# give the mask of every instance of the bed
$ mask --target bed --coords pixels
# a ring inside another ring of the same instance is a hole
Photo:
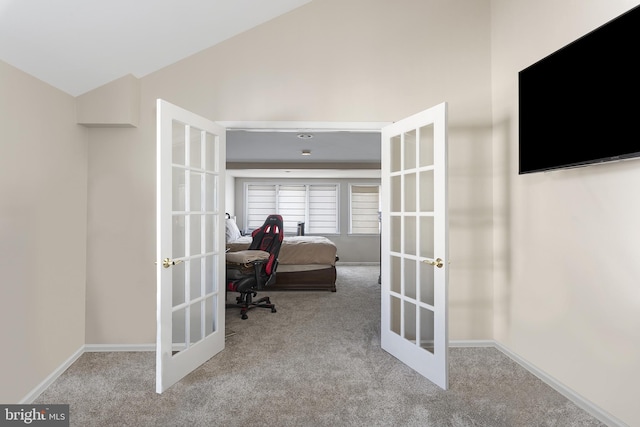
[[[328,238],[321,236],[285,236],[278,257],[279,262],[276,273],[276,283],[269,286],[269,290],[325,290],[335,292],[337,251],[336,245]],[[227,219],[227,226],[226,247],[230,253],[247,249],[252,239],[250,235],[242,236],[239,231],[234,231],[235,221]]]

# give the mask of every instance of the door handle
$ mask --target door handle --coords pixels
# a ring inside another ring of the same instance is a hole
[[[438,268],[442,268],[444,264],[443,260],[440,258],[436,258],[435,260],[431,259],[425,259],[423,262],[436,267]]]
[[[169,258],[165,258],[164,260],[163,258],[162,264],[164,268],[168,268],[175,265],[184,262],[181,260],[173,260]]]

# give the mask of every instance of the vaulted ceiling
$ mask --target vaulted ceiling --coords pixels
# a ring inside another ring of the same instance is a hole
[[[0,59],[29,74],[74,96],[79,95],[126,75],[131,74],[139,78],[178,61],[305,4],[312,0],[86,0],[0,0]]]
[[[312,0],[54,0],[0,0],[0,59],[33,76],[73,96],[80,95],[129,74],[139,78],[151,73],[306,4]],[[253,168],[252,161],[267,164],[298,164],[298,168],[322,167],[348,168],[357,163],[363,168],[380,163],[380,137],[378,132],[312,132],[313,139],[302,139],[297,136],[301,131],[258,132],[236,130],[228,134],[227,159],[244,169]],[[302,150],[311,150],[311,156],[301,156]]]

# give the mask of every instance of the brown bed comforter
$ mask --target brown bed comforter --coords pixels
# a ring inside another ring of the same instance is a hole
[[[278,257],[279,264],[284,265],[297,265],[320,264],[334,266],[336,261],[337,249],[336,245],[330,240],[323,236],[288,236],[284,238]],[[232,252],[234,252],[247,249],[251,241],[251,236],[244,236],[239,239],[232,242],[227,242],[226,246]]]

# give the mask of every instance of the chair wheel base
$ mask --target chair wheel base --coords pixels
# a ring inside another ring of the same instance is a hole
[[[235,304],[226,304],[227,308],[233,307],[240,308],[240,314],[242,319],[245,320],[248,318],[247,312],[252,309],[257,308],[265,308],[270,309],[273,314],[277,312],[275,305],[271,303],[270,298],[266,297],[261,298],[255,301],[252,301],[251,295],[244,294],[244,298],[239,296]]]

